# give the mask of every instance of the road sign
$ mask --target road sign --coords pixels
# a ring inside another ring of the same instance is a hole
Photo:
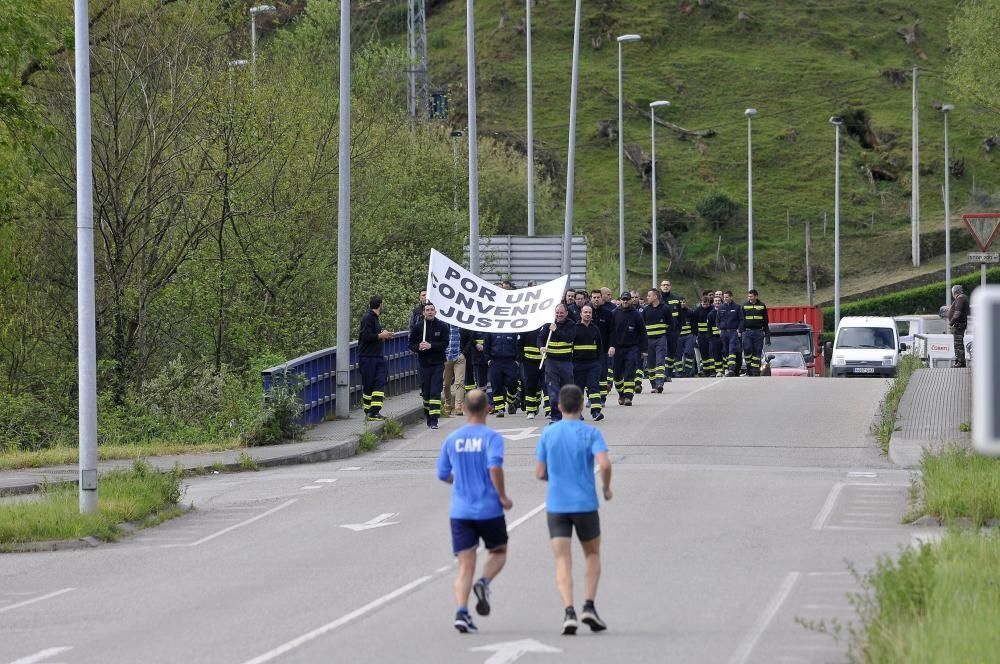
[[[993,252],[993,253],[986,252],[982,253],[968,253],[968,263],[1000,263],[1000,253]]]
[[[982,252],[987,252],[991,244],[994,240],[1000,230],[1000,213],[977,213],[973,214],[963,214],[963,221]]]
[[[995,407],[1000,400],[1000,350],[995,343],[978,343],[973,363],[973,401],[972,424],[973,440],[976,450],[982,454],[994,456],[1000,455],[1000,408]],[[974,290],[972,298],[972,307],[975,312],[976,339],[995,340],[1000,334],[1000,286],[984,286]]]

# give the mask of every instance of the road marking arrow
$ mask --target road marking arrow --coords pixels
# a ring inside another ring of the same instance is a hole
[[[495,652],[484,664],[511,664],[524,655],[530,653],[562,653],[561,649],[552,647],[532,639],[506,642],[471,648],[470,651],[477,652]]]
[[[362,524],[342,524],[340,527],[349,529],[355,532],[383,527],[397,524],[400,522],[392,522],[387,520],[398,515],[398,513],[385,513],[377,516]]]
[[[531,427],[529,428],[521,428],[496,430],[497,432],[502,434],[505,439],[514,441],[523,440],[540,435],[537,433],[538,427]]]

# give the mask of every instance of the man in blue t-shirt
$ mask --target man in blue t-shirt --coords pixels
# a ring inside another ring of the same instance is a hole
[[[504,567],[508,540],[504,511],[512,508],[512,501],[506,496],[503,470],[504,442],[500,434],[486,426],[488,403],[485,391],[477,389],[466,394],[464,409],[469,423],[449,435],[442,447],[437,466],[438,478],[452,485],[450,516],[453,551],[459,563],[454,595],[458,607],[454,623],[455,628],[462,633],[478,631],[467,608],[470,590],[475,592],[477,614],[485,616],[490,614],[489,585]],[[476,551],[481,538],[488,553],[481,578],[473,584],[476,561]]]
[[[603,631],[607,626],[597,614],[594,602],[600,575],[600,527],[594,473],[595,459],[599,467],[605,501],[611,500],[611,465],[606,442],[599,430],[582,422],[583,392],[575,385],[566,385],[560,389],[558,406],[564,417],[544,430],[537,447],[536,478],[548,482],[546,505],[551,544],[556,562],[556,582],[565,607],[563,634],[575,634],[578,624],[573,602],[573,589],[571,567],[571,539],[574,528],[585,554],[585,599],[580,619],[594,631]]]

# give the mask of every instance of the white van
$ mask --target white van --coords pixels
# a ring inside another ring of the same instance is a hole
[[[832,349],[831,377],[868,376],[895,377],[901,351],[906,349],[906,344],[901,344],[895,321],[890,317],[844,317],[839,323]]]

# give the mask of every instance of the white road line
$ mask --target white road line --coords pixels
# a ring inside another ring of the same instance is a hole
[[[790,572],[784,578],[777,592],[763,612],[741,642],[740,646],[729,660],[730,664],[744,664],[749,658],[761,637],[791,592],[800,574],[799,572]]]
[[[363,468],[359,467],[355,467],[354,466],[350,467],[345,467],[339,469],[342,471],[359,471]]]
[[[719,383],[724,382],[724,379],[718,379],[693,391],[686,394],[674,401],[669,404],[671,406],[680,402],[694,395]]]
[[[811,527],[812,530],[821,530],[835,507],[837,500],[845,485],[843,482],[836,482],[830,492],[821,510],[815,519]]]
[[[0,608],[0,613],[2,613],[10,611],[39,602],[65,594],[76,590],[76,588],[70,587],[71,588],[66,588],[44,595],[27,600],[14,604]]]
[[[273,508],[244,521],[228,527],[194,542],[187,544],[183,544],[178,546],[194,547],[217,538],[232,531],[250,524],[285,508],[298,501],[296,499],[292,499]],[[169,547],[172,545],[164,545],[164,547]]]
[[[847,576],[852,574],[847,571],[835,571],[831,572],[809,572],[805,574],[810,577],[831,576]]]
[[[14,661],[10,664],[35,664],[48,658],[54,656],[72,649],[72,647],[53,647]]]
[[[316,483],[325,484],[335,483],[338,480],[335,478],[326,478],[322,479],[319,479],[315,480]]]
[[[528,520],[539,513],[541,511],[545,509],[545,503],[543,502],[524,515],[520,517],[509,525],[507,529],[509,533]]]
[[[852,606],[848,603],[842,604],[806,604],[801,606],[800,608],[808,610],[852,610]]]
[[[450,564],[438,568],[438,569],[434,572],[439,574],[445,572],[451,569],[451,565]]]
[[[317,485],[306,485],[301,487],[301,490],[317,490],[322,489],[322,487]]]
[[[382,596],[360,608],[345,615],[340,618],[289,641],[266,653],[247,661],[243,664],[263,664],[271,661],[313,640],[350,622],[415,589],[432,579],[432,576],[423,576],[387,594]]]

